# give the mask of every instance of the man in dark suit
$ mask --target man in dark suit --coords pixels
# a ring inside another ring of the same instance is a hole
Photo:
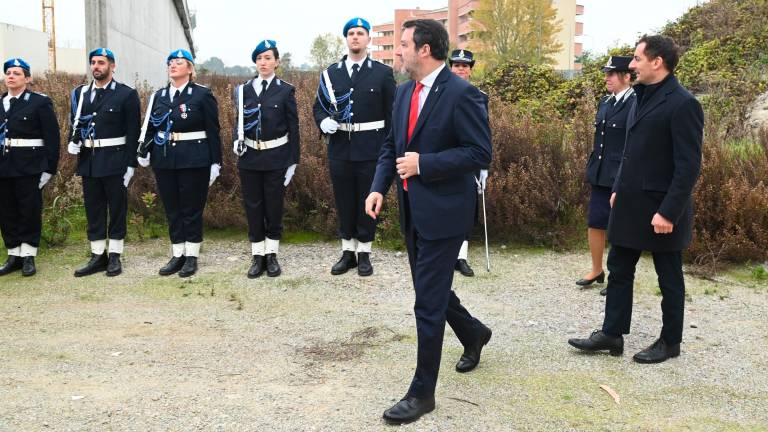
[[[491,160],[490,132],[482,92],[454,74],[445,65],[448,49],[448,34],[438,21],[418,19],[404,22],[401,42],[396,51],[411,81],[398,87],[392,116],[393,126],[379,156],[371,192],[366,201],[366,211],[373,219],[379,215],[385,194],[397,174],[397,188],[400,207],[400,225],[406,241],[415,293],[415,311],[418,340],[417,367],[409,389],[405,397],[383,414],[387,422],[397,424],[413,421],[435,408],[434,395],[439,369],[446,319],[465,348],[456,368],[460,372],[467,372],[475,368],[480,360],[481,350],[491,337],[491,330],[469,314],[451,288],[456,257],[462,243],[473,224],[477,197],[474,173],[487,168]]]
[[[105,48],[97,48],[89,53],[90,70],[94,79],[92,83],[79,86],[72,92],[70,117],[71,139],[67,149],[70,154],[79,155],[76,173],[82,177],[84,203],[88,224],[87,234],[91,248],[91,258],[85,265],[74,272],[75,278],[106,271],[106,276],[116,276],[122,272],[120,257],[123,251],[127,228],[126,223],[128,202],[127,188],[137,166],[136,155],[140,126],[140,100],[136,90],[113,79],[115,57],[113,52]],[[110,246],[107,251],[107,238]]]
[[[693,218],[692,192],[700,171],[704,116],[700,103],[677,80],[674,71],[679,59],[679,49],[672,39],[661,36],[643,36],[637,45],[630,68],[637,74],[636,99],[628,114],[627,136],[622,163],[617,174],[610,200],[612,208],[608,229],[608,238],[612,245],[607,264],[609,271],[605,316],[602,330],[593,332],[588,339],[569,339],[571,346],[588,351],[608,351],[613,355],[621,355],[623,351],[623,334],[629,334],[632,309],[632,296],[635,268],[642,251],[651,251],[662,295],[662,328],[660,337],[650,346],[635,355],[634,360],[641,363],[658,363],[679,355],[683,329],[685,292],[682,265],[682,251],[691,243]]]

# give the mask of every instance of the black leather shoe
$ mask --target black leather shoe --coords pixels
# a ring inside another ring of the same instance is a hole
[[[122,273],[122,267],[119,253],[108,253],[108,263],[106,273],[107,276],[111,277],[119,275]]]
[[[13,255],[9,255],[5,263],[0,269],[0,276],[2,276],[13,272],[22,269],[22,261],[21,257]]]
[[[248,271],[247,276],[248,278],[253,279],[258,277],[262,275],[265,270],[266,266],[266,261],[264,255],[253,255],[251,266]]]
[[[106,253],[98,254],[92,253],[89,261],[82,267],[74,271],[74,277],[81,277],[90,275],[107,270],[108,262],[108,258]]]
[[[33,256],[22,257],[22,276],[32,276],[36,274],[35,257]]]
[[[603,288],[602,288],[599,293],[603,296],[607,296],[607,287]]]
[[[350,269],[357,267],[357,263],[356,256],[354,251],[343,251],[343,254],[339,261],[332,267],[331,274],[334,275],[340,275],[346,273]]]
[[[595,277],[591,279],[581,279],[577,281],[576,282],[577,285],[582,286],[588,286],[596,282],[600,284],[604,283],[605,278],[605,274],[603,270],[602,272]]]
[[[434,396],[427,398],[418,398],[410,396],[406,396],[393,406],[384,412],[383,417],[387,423],[396,425],[413,422],[419,418],[424,414],[431,412],[435,409],[435,401]]]
[[[159,270],[159,274],[162,276],[166,276],[174,274],[181,270],[187,258],[183,255],[179,257],[172,257],[166,265]]]
[[[358,275],[363,277],[373,275],[373,269],[372,265],[370,261],[370,252],[359,252],[357,255],[358,265],[357,270],[358,268]]]
[[[634,361],[641,363],[646,363],[646,364],[663,362],[670,358],[678,357],[680,354],[680,344],[669,345],[661,338],[659,338],[649,347],[639,352],[633,356]]]
[[[467,277],[472,277],[474,276],[474,272],[470,266],[469,265],[466,259],[458,259],[455,264],[455,270],[459,271],[460,274]]]
[[[272,277],[278,277],[281,273],[281,268],[279,264],[275,253],[270,253],[265,255],[266,264],[267,276]]]
[[[573,338],[568,340],[568,343],[572,346],[581,350],[593,352],[608,350],[611,356],[618,356],[623,355],[624,341],[622,336],[617,337],[613,337],[605,334],[603,331],[596,330],[586,339],[579,339]]]
[[[183,266],[179,272],[179,277],[184,278],[192,276],[196,273],[198,268],[197,263],[197,257],[189,256],[185,259]]]
[[[462,373],[468,372],[474,369],[479,363],[482,349],[487,344],[491,337],[492,333],[491,329],[486,327],[485,332],[481,338],[476,341],[476,343],[471,346],[465,347],[463,353],[455,367],[456,371]]]

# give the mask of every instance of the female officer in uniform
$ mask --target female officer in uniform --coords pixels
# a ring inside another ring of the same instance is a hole
[[[180,277],[190,277],[197,272],[197,259],[203,237],[203,213],[209,187],[219,175],[221,159],[220,132],[217,101],[209,88],[192,82],[195,77],[194,60],[190,52],[180,49],[172,52],[167,59],[170,84],[154,93],[151,97],[145,117],[140,138],[138,163],[142,166],[152,165],[161,199],[164,205],[168,223],[173,255],[169,262],[159,270],[160,275],[166,276],[178,272]]]
[[[275,76],[275,70],[279,64],[279,52],[274,40],[264,40],[253,50],[252,59],[258,70],[258,76],[235,88],[234,102],[236,115],[234,151],[239,157],[238,166],[253,258],[251,266],[247,274],[248,278],[256,278],[266,270],[268,276],[274,277],[282,273],[277,258],[282,229],[282,220],[285,190],[290,181],[299,160],[300,145],[299,126],[294,87]]]
[[[44,95],[26,90],[30,80],[30,66],[22,58],[12,58],[4,63],[6,93],[2,94],[0,106],[0,228],[8,254],[7,260],[0,270],[0,276],[22,269],[22,276],[31,276],[36,273],[35,260],[41,235],[42,217],[42,188],[56,172],[59,156],[59,128],[51,99]]]

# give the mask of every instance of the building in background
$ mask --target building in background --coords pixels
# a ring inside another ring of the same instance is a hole
[[[16,57],[24,58],[31,66],[34,75],[38,75],[49,71],[48,44],[48,35],[41,31],[4,23],[0,23],[0,59],[4,61],[9,58]],[[57,47],[56,52],[57,71],[75,74],[85,74],[87,70],[87,65],[85,49]]]
[[[394,48],[400,39],[402,24],[409,19],[434,19],[440,21],[447,29],[451,44],[461,48],[466,48],[472,34],[472,13],[478,8],[479,0],[448,0],[447,7],[433,10],[409,9],[395,9],[393,22],[379,24],[374,24],[372,28],[372,41],[373,49],[371,54],[373,58],[398,69],[400,65],[394,55]],[[557,19],[561,21],[562,28],[557,36],[557,40],[562,46],[561,51],[554,56],[556,63],[554,67],[559,70],[567,71],[580,70],[580,65],[575,61],[582,53],[582,44],[575,39],[583,33],[583,23],[576,20],[584,13],[584,5],[577,4],[577,0],[552,0],[557,12]]]

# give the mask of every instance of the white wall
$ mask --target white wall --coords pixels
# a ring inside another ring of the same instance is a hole
[[[18,57],[22,58],[30,64],[33,75],[38,75],[44,73],[48,68],[47,35],[43,32],[3,23],[0,23],[0,62],[4,63],[8,59],[14,57]]]

